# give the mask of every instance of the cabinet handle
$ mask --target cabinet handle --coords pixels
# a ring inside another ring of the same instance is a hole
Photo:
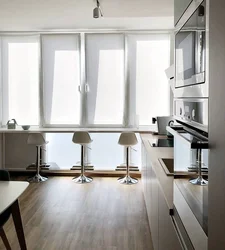
[[[86,93],[90,91],[89,85],[87,84],[85,84],[85,91]]]

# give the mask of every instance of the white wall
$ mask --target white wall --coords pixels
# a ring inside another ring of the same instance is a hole
[[[42,0],[22,0],[18,1],[0,0],[0,31],[17,30],[30,30],[63,29],[89,29],[98,28],[105,29],[109,28],[120,29],[173,29],[173,0],[123,0],[100,0],[104,16],[104,18],[98,19],[93,19],[93,9],[96,5],[94,0],[50,0],[46,1]]]

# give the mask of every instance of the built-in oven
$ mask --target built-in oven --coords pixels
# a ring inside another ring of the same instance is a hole
[[[195,128],[183,123],[183,127],[167,127],[168,132],[174,136],[174,172],[180,173],[180,176],[178,175],[174,177],[174,185],[176,185],[187,204],[187,205],[191,210],[205,234],[207,235],[208,231],[208,163],[208,149],[209,147],[207,133],[203,131],[194,129]]]
[[[208,42],[207,35],[207,14],[206,1],[195,0],[189,7],[179,22],[175,29],[175,52],[174,75],[174,97],[208,97],[207,61],[207,46]]]
[[[176,98],[174,101],[174,119],[181,125],[177,127],[167,127],[167,131],[174,136],[174,171],[184,174],[184,178],[175,179],[175,182],[187,203],[201,226],[203,231],[207,234],[208,228],[208,222],[207,218],[208,210],[208,156],[209,149],[208,138],[208,98]]]

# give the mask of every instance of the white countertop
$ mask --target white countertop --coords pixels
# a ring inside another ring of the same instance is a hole
[[[29,184],[28,182],[12,181],[0,181],[0,214],[3,212],[15,202],[26,189],[27,188]]]
[[[51,128],[31,126],[29,130],[23,130],[19,125],[18,128],[14,129],[8,129],[4,127],[1,127],[0,129],[0,133],[36,133],[40,132],[45,133],[72,133],[78,131],[87,131],[91,133],[114,133],[127,132],[146,133],[153,132],[154,130],[154,126],[143,127],[137,128],[116,128],[118,127],[112,128],[107,127],[105,128],[87,128],[69,127],[65,127],[55,128],[51,127]]]

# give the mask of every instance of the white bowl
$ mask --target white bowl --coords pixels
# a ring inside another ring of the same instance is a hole
[[[30,126],[31,125],[22,125],[22,128],[25,130],[29,130]]]

